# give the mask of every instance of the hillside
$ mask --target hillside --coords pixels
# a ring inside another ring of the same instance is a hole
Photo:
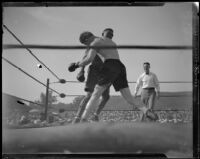
[[[7,118],[19,118],[23,115],[25,115],[32,109],[29,106],[24,103],[25,104],[20,104],[20,99],[14,96],[3,93],[2,96],[2,108],[3,122],[5,122]]]
[[[18,98],[14,96],[4,93],[2,95],[2,108],[3,112],[7,114],[8,113],[15,111],[23,113],[28,112],[30,110],[32,109],[27,105],[25,103],[21,104],[20,103],[21,100]]]

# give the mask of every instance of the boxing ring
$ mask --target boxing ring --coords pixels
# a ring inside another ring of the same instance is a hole
[[[51,154],[59,154],[102,153],[116,154],[125,153],[133,154],[150,153],[158,153],[165,154],[169,156],[178,156],[187,158],[192,155],[193,144],[192,141],[193,137],[192,126],[192,122],[176,124],[174,123],[166,123],[152,122],[148,123],[144,122],[101,122],[89,123],[69,124],[61,126],[52,127],[30,128],[13,129],[3,128],[3,152],[7,154]],[[3,45],[3,49],[26,49],[35,58],[58,79],[58,83],[64,84],[67,83],[79,83],[76,81],[69,81],[61,79],[40,60],[33,53],[30,49],[84,49],[87,47],[79,46],[71,46],[27,45],[23,44],[4,24],[4,28],[14,36],[21,45],[5,44]],[[141,46],[126,45],[120,46],[119,44],[118,49],[139,49],[170,50],[192,50],[192,46]],[[48,80],[47,81],[47,85],[41,82],[31,75],[26,72],[21,68],[12,63],[12,62],[4,57],[1,58],[3,60],[28,76],[37,82],[43,85],[46,89],[46,94],[48,94],[48,90],[52,91],[62,98],[73,95],[67,95],[63,93],[60,93],[55,90],[50,88]],[[190,81],[162,81],[159,83],[193,83]],[[26,101],[38,104],[26,99],[21,99],[22,101]],[[46,107],[48,107],[48,97],[46,100]],[[132,81],[128,83],[136,83]],[[47,108],[45,112],[47,116]]]

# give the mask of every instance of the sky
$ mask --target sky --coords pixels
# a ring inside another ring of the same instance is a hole
[[[101,36],[102,31],[106,28],[113,28],[114,32],[113,40],[119,45],[171,45],[192,46],[192,3],[167,3],[162,7],[84,7],[3,7],[3,23],[25,44],[52,45],[80,45],[79,38],[80,33],[84,31],[90,31],[97,36]],[[151,63],[151,71],[157,75],[159,81],[188,81],[192,82],[192,50],[157,50],[119,49],[120,60],[125,64],[127,71],[127,75],[128,81],[136,81],[140,74],[144,72],[142,64],[147,61]],[[41,92],[46,92],[46,88],[6,62],[2,59],[2,92],[7,93],[25,99],[32,101],[38,100]],[[56,50],[32,49],[32,52],[60,78],[69,81],[76,81],[76,75],[78,71],[72,73],[68,72],[67,68],[71,62],[76,62],[80,60],[83,54],[84,50]],[[40,81],[46,84],[47,78],[52,82],[56,82],[57,78],[52,75],[45,67],[41,68],[37,68],[38,61],[25,49],[11,49],[7,50],[3,50],[2,56],[10,61]],[[58,92],[68,95],[85,94],[84,89],[84,83],[68,83],[64,84],[54,83],[49,86]],[[192,83],[186,83],[182,84],[176,83],[161,83],[160,86],[162,92],[187,91],[192,91]],[[17,40],[3,28],[3,44],[19,44]],[[70,97],[62,98],[58,97],[58,102],[69,103],[74,99]],[[129,84],[131,92],[134,93],[135,83]],[[115,92],[111,86],[111,95],[119,95],[119,92]]]

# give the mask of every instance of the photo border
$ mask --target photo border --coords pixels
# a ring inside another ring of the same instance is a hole
[[[199,116],[200,118],[199,111],[199,76],[199,9],[195,6],[194,2],[192,6],[193,16],[193,22],[192,20],[193,26],[193,80],[193,158],[199,157],[200,155],[200,146],[199,139],[200,141],[199,134],[200,134],[199,127],[200,123],[199,122]],[[119,7],[142,6],[162,6],[166,3],[169,3],[167,2],[3,2],[1,7],[53,7],[51,6],[58,7],[62,7],[70,6],[68,7],[85,6],[91,6],[101,7],[105,6],[110,7],[115,6]],[[84,158],[90,156],[90,158],[93,157],[97,158],[102,157],[112,157],[119,158],[126,157],[124,158],[141,157],[163,157],[166,155],[158,154],[145,154],[141,155],[129,154],[93,154],[89,155],[89,154],[85,155],[73,154],[2,154],[2,158],[4,159],[17,158],[42,158],[46,157],[65,158],[73,157]],[[181,2],[175,2],[178,3],[183,3]]]

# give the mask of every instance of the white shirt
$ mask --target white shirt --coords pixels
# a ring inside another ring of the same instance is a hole
[[[151,87],[155,88],[159,93],[160,89],[159,82],[157,77],[154,73],[150,72],[149,73],[149,74],[144,73],[140,75],[138,79],[137,80],[135,88],[135,93],[137,93],[137,91],[138,91],[140,87],[145,88],[153,88]]]

